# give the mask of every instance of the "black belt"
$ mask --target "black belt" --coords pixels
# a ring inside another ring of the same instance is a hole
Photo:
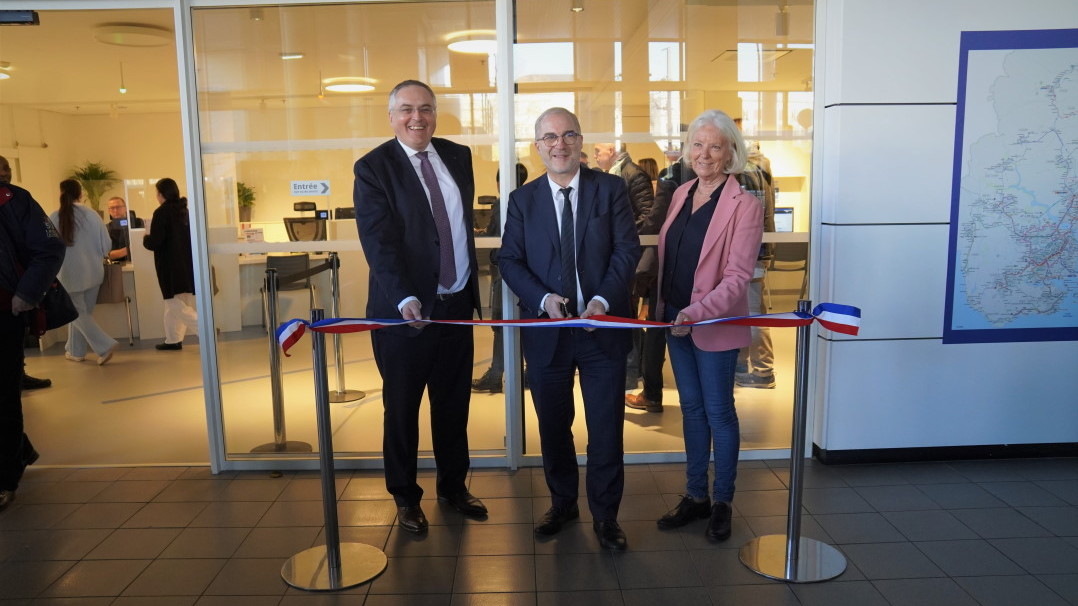
[[[462,289],[455,292],[449,293],[436,293],[436,299],[439,301],[447,301],[459,296],[465,293],[467,289]]]

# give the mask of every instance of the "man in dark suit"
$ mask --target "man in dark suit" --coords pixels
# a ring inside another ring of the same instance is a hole
[[[624,181],[619,177],[581,168],[582,129],[576,116],[564,108],[550,108],[535,121],[536,147],[548,173],[511,193],[498,265],[508,286],[518,295],[523,318],[610,315],[631,317],[629,286],[641,250]],[[538,423],[546,479],[553,503],[534,529],[537,536],[555,535],[565,523],[579,517],[576,451],[571,429],[575,411],[573,392],[575,373],[579,370],[588,433],[586,489],[596,535],[604,549],[625,550],[627,538],[616,520],[624,486],[623,441],[625,364],[632,343],[628,329],[524,328],[521,336]]]
[[[423,490],[417,483],[418,417],[424,388],[430,403],[431,432],[437,468],[437,497],[465,515],[484,517],[488,509],[466,489],[466,480],[470,465],[467,432],[473,352],[472,328],[428,323],[423,320],[471,319],[480,306],[472,212],[474,188],[470,148],[434,136],[437,120],[436,98],[428,85],[411,79],[398,83],[389,96],[389,118],[396,137],[372,150],[355,163],[354,205],[359,236],[370,269],[367,315],[372,318],[402,318],[413,322],[372,332],[373,353],[383,382],[384,427],[383,452],[387,488],[398,506],[398,523],[406,532],[424,533],[429,524],[420,506]]]

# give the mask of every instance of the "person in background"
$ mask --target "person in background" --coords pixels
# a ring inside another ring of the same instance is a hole
[[[52,383],[51,379],[45,378],[37,378],[26,374],[24,366],[21,379],[21,390],[36,390],[51,387]],[[10,184],[12,177],[12,171],[10,163],[6,157],[0,155],[0,187],[4,187]]]
[[[581,150],[580,155],[580,163],[582,167],[589,168],[589,160],[588,155],[585,151]]]
[[[751,327],[752,341],[750,346],[740,349],[735,376],[735,382],[738,387],[772,389],[776,386],[774,370],[774,353],[769,327]],[[764,232],[775,232],[775,192],[769,159],[760,151],[758,142],[746,142],[748,155],[744,171],[738,175],[739,183],[764,204]],[[753,278],[749,285],[749,314],[759,315],[767,312],[763,296],[763,288],[767,270],[774,256],[774,244],[766,243],[761,245],[754,270]],[[741,119],[735,119],[735,123],[741,128]]]
[[[122,262],[129,260],[129,228],[144,228],[144,220],[135,216],[134,211],[128,211],[125,200],[120,197],[113,197],[106,202],[110,218],[108,225],[108,231],[111,241],[111,249],[107,257],[113,261]]]
[[[631,393],[625,394],[625,405],[630,408],[650,412],[663,412],[663,368],[666,357],[666,329],[659,327],[644,328],[644,336],[640,347],[639,370],[643,385],[642,392],[635,394]],[[691,171],[681,171],[682,164],[678,161],[673,170],[665,172],[665,176],[656,182],[656,195],[641,235],[658,234],[666,219],[670,201],[674,192],[684,181],[682,174],[692,175]],[[634,295],[640,300],[647,302],[646,320],[657,320],[655,312],[658,301],[657,279],[658,271],[657,247],[648,245],[644,250],[633,281]],[[646,158],[641,161],[643,168]]]
[[[97,353],[97,365],[105,365],[112,357],[119,343],[99,327],[92,314],[96,305],[98,292],[104,277],[103,260],[109,252],[111,243],[108,232],[97,213],[79,202],[82,196],[82,188],[78,181],[69,179],[60,182],[60,208],[50,215],[50,219],[58,229],[61,237],[68,248],[58,278],[68,291],[78,313],[78,317],[68,325],[68,338],[65,348],[65,358],[79,363],[85,360],[88,349]]]
[[[143,247],[154,252],[154,261],[158,282],[164,301],[164,342],[154,346],[158,350],[174,351],[181,350],[187,330],[197,331],[197,312],[195,306],[195,286],[187,199],[181,196],[176,182],[169,177],[156,182],[158,207],[153,213],[150,226],[143,238]]]
[[[624,180],[582,167],[579,161],[582,139],[580,123],[572,112],[558,107],[545,110],[535,121],[535,145],[548,173],[511,193],[498,263],[505,281],[518,297],[522,318],[609,315],[633,318],[628,287],[641,251]],[[578,370],[588,433],[586,489],[594,530],[602,547],[612,550],[626,550],[627,539],[617,520],[624,487],[624,404],[625,358],[631,346],[631,336],[621,329],[547,328],[522,328],[520,332],[538,424],[545,476],[552,504],[533,530],[537,536],[558,534],[564,524],[579,517],[577,452],[572,433],[575,376]]]
[[[722,541],[730,537],[732,508],[740,442],[739,427],[734,401],[734,373],[739,349],[751,342],[750,327],[718,324],[690,327],[681,325],[709,319],[746,315],[748,311],[748,289],[762,237],[764,208],[758,199],[743,190],[735,177],[744,168],[747,152],[739,129],[724,112],[708,109],[689,124],[687,143],[689,164],[698,177],[680,186],[675,192],[659,237],[659,296],[657,315],[673,326],[667,341],[681,406],[686,453],[686,492],[676,506],[656,522],[661,529],[681,527],[696,519],[708,518],[704,534],[711,540]],[[708,466],[714,449],[714,481],[708,490]]]
[[[481,377],[472,381],[472,390],[476,392],[501,393],[503,389],[504,361],[504,353],[502,327],[491,327],[494,334],[492,349],[491,364]],[[490,277],[491,287],[490,296],[491,316],[494,321],[502,319],[501,301],[502,297],[502,282],[497,263],[498,248],[490,249]],[[478,235],[495,237],[501,235],[501,225],[500,202],[496,200],[492,206],[491,218],[485,231]],[[524,164],[516,163],[516,187],[519,188],[527,180],[528,172]],[[500,189],[500,172],[495,175]]]
[[[600,143],[593,146],[598,169],[623,178],[627,186],[636,228],[639,235],[645,235],[648,220],[654,201],[654,189],[650,177],[633,161],[623,145],[618,152],[612,143]],[[632,349],[627,357],[625,391],[636,390],[641,378],[641,352],[644,336],[644,329],[632,329]],[[634,287],[632,305],[634,316],[638,314],[641,299],[636,294],[642,289]]]
[[[638,163],[638,165],[651,182],[654,193],[657,187],[657,181],[659,177],[657,161],[653,158],[642,158]]]
[[[401,317],[411,323],[371,332],[375,360],[383,381],[383,454],[387,489],[397,505],[397,521],[402,530],[415,534],[426,533],[429,523],[420,505],[424,490],[417,482],[417,460],[419,441],[419,413],[424,391],[428,394],[432,442],[437,469],[436,497],[464,515],[482,518],[488,514],[487,507],[466,488],[470,462],[467,430],[474,348],[473,331],[469,326],[425,323],[426,319],[449,320],[469,319],[481,311],[472,212],[475,191],[470,148],[435,136],[438,103],[431,88],[421,81],[405,80],[395,86],[389,96],[388,117],[396,138],[378,146],[354,163],[354,203],[359,237],[370,271],[366,314],[373,318]]]
[[[41,207],[26,190],[10,184],[10,168],[6,159],[0,157],[0,272],[0,387],[0,511],[7,509],[14,502],[19,483],[27,466],[31,465],[40,457],[25,431],[21,397],[24,357],[24,341],[29,324],[29,314],[36,306],[61,268],[67,247]]]

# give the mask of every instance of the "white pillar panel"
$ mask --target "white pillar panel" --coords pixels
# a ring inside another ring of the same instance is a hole
[[[948,225],[869,225],[865,226],[821,226],[819,233],[826,249],[827,263],[813,263],[815,270],[821,272],[820,300],[852,305],[862,309],[862,327],[856,339],[904,339],[942,336],[946,274]],[[835,338],[849,338],[838,334]]]
[[[1078,374],[1073,371],[1078,354],[1078,344],[1073,342],[964,345],[942,345],[938,339],[921,340],[817,342],[831,369],[817,384],[818,395],[827,395],[827,410],[817,418],[815,444],[829,451],[872,449],[1065,442],[1078,442],[1078,418],[1074,406],[1074,394],[1078,392]]]
[[[955,126],[955,107],[951,105],[888,105],[884,106],[841,106],[828,108],[825,124],[827,145],[824,151],[828,169],[824,174],[824,188],[828,193],[822,220],[831,223],[916,223],[949,221],[953,157],[953,137]]]

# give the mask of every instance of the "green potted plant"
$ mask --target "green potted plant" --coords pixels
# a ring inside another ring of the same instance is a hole
[[[255,193],[254,188],[249,186],[241,180],[236,183],[237,189],[237,197],[239,209],[239,216],[240,222],[250,222],[252,209],[255,202]]]
[[[102,163],[89,161],[82,165],[74,168],[68,178],[76,180],[80,183],[87,199],[94,210],[101,214],[100,199],[103,194],[120,181],[117,177],[115,172],[107,168]]]

